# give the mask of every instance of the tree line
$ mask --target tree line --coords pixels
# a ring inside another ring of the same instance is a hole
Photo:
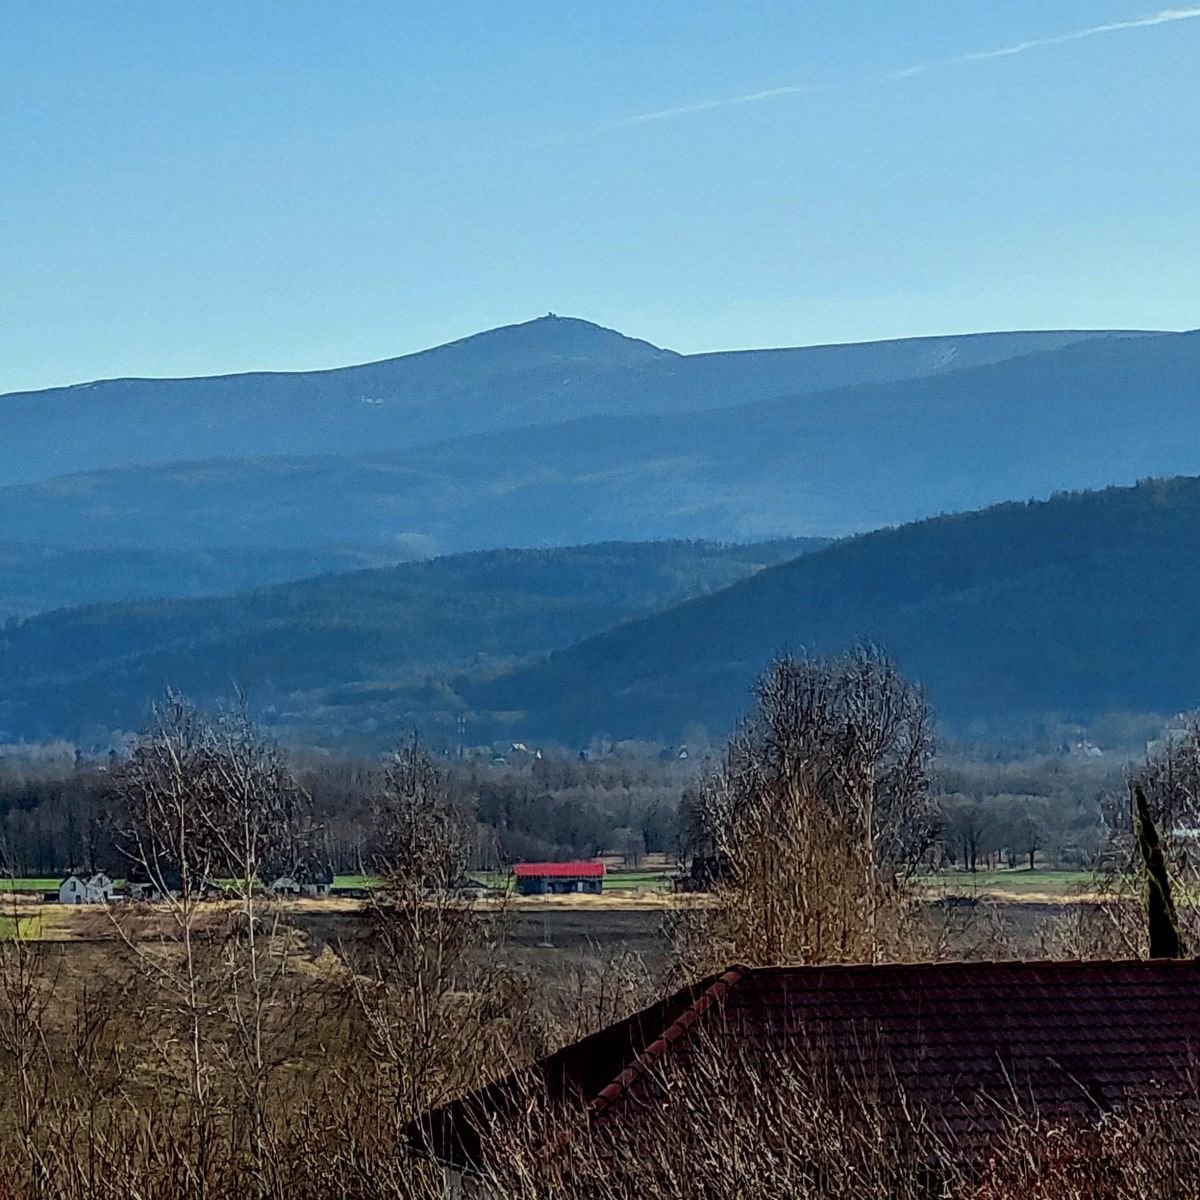
[[[566,752],[497,763],[483,757],[460,760],[449,753],[437,756],[474,821],[470,869],[495,869],[520,861],[617,855],[633,867],[648,853],[678,859],[684,868],[698,849],[693,798],[715,759],[705,751],[684,764],[650,753],[619,756],[598,752],[588,759]],[[1124,767],[1110,759],[1040,754],[1003,760],[984,747],[938,743],[930,757],[929,776],[937,835],[927,852],[925,867],[974,871],[1019,865],[1089,870],[1106,855],[1108,798],[1124,793]],[[153,722],[123,751],[98,762],[81,757],[69,743],[46,747],[45,754],[0,752],[0,843],[15,874],[41,878],[75,867],[121,869],[120,856],[111,836],[112,778],[153,732]],[[337,757],[309,750],[285,750],[260,729],[247,729],[247,735],[271,747],[311,810],[312,852],[340,874],[359,874],[376,850],[370,831],[373,800],[387,771],[388,757]],[[237,703],[194,710],[212,724],[225,723]]]
[[[240,729],[238,739],[272,761],[304,802],[307,851],[343,874],[361,874],[379,850],[372,823],[379,792],[385,785],[392,756],[369,759],[335,759],[303,752],[286,752],[234,705],[202,710],[177,697],[167,697],[127,751],[97,763],[66,754],[48,762],[18,758],[0,762],[0,840],[8,870],[22,877],[48,877],[69,868],[122,870],[123,857],[113,824],[118,796],[134,765],[143,762],[167,732],[189,738],[230,738],[231,722]],[[533,759],[521,766],[437,758],[454,793],[473,819],[469,869],[494,869],[522,860],[582,858],[613,852],[635,867],[645,854],[675,854],[679,848],[677,813],[680,772],[657,759],[581,761],[573,757]],[[397,738],[398,749],[413,742],[410,735]]]

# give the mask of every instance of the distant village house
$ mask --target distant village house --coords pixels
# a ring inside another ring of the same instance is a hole
[[[306,860],[290,870],[268,873],[267,890],[276,897],[328,898],[335,880],[332,865],[314,860]]]
[[[98,872],[88,875],[81,875],[73,872],[60,882],[58,890],[58,903],[74,905],[87,904],[102,904],[111,902],[115,895],[115,887],[112,879],[102,872]]]

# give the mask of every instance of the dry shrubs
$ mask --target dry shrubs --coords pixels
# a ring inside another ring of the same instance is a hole
[[[406,1145],[408,1123],[422,1111],[626,1014],[645,999],[646,977],[631,964],[579,977],[564,993],[560,1024],[506,961],[503,911],[484,914],[459,893],[471,835],[443,775],[415,742],[397,753],[375,807],[378,869],[388,880],[345,945],[312,956],[285,908],[256,889],[256,875],[311,844],[304,803],[277,755],[236,718],[214,725],[176,706],[115,779],[127,846],[148,878],[175,893],[147,919],[131,908],[104,946],[55,948],[9,936],[0,947],[0,1197],[254,1200],[430,1200],[447,1195],[441,1170]],[[632,1121],[617,1125],[539,1109],[536,1095],[494,1134],[485,1178],[464,1181],[465,1193],[516,1200],[781,1197],[803,1200],[1122,1200],[1200,1196],[1200,1153],[1191,1106],[1138,1103],[1093,1125],[1049,1127],[1016,1111],[983,1162],[969,1162],[918,1114],[880,1103],[870,1090],[717,1044],[685,1074],[666,1067]],[[779,661],[760,683],[757,708],[693,803],[696,850],[722,871],[712,904],[679,929],[680,969],[691,977],[730,963],[864,961],[931,956],[903,883],[933,832],[928,786],[929,714],[921,699],[879,655],[864,650],[832,663]],[[202,898],[204,886],[220,874],[238,883],[221,905]],[[1097,919],[1119,933],[1124,910],[1099,908]]]
[[[32,1002],[21,1000],[19,970],[9,954],[3,965],[12,987],[4,992],[0,1049],[6,1087],[0,1098],[0,1197],[94,1198],[259,1197],[433,1200],[446,1196],[441,1170],[410,1152],[400,1138],[406,1117],[392,1088],[398,1060],[380,1054],[377,1031],[356,1003],[358,982],[326,958],[296,966],[294,1002],[268,1028],[269,1102],[257,1150],[244,1127],[243,1070],[227,1048],[206,1053],[210,1090],[203,1124],[181,1069],[173,1080],[169,1003],[139,993],[141,986],[95,955],[84,968],[72,968],[69,949],[34,949]],[[1200,1152],[1193,1104],[1138,1103],[1093,1125],[1048,1125],[1016,1111],[980,1163],[964,1167],[942,1134],[915,1114],[880,1103],[869,1087],[838,1087],[838,1079],[803,1072],[781,1059],[753,1060],[735,1047],[711,1046],[692,1070],[660,1069],[654,1094],[638,1101],[631,1121],[608,1124],[539,1109],[535,1098],[495,1130],[487,1173],[466,1183],[468,1195],[524,1200],[586,1196],[595,1200],[731,1200],[748,1196],[824,1200],[1129,1200],[1150,1196],[1179,1200],[1200,1194]],[[488,1070],[467,1060],[487,1042],[471,1029],[495,1019],[473,1007],[455,1011],[462,1037],[456,1075]],[[493,1062],[530,1051],[509,1040],[511,1029],[493,1031]],[[232,1027],[216,1012],[209,1027],[214,1038],[230,1037]]]
[[[963,1145],[903,1103],[884,1101],[869,1084],[801,1070],[781,1057],[766,1059],[712,1044],[697,1063],[657,1071],[655,1095],[638,1099],[622,1121],[538,1111],[534,1104],[518,1105],[510,1121],[489,1131],[493,1157],[469,1194],[517,1200],[585,1196],[599,1200],[730,1200],[753,1197],[799,1200],[1141,1200],[1145,1197],[1182,1200],[1200,1195],[1200,1138],[1195,1127],[1196,1104],[1167,1103],[1150,1098],[1094,1122],[1047,1122],[1016,1109],[999,1113],[990,1141]]]

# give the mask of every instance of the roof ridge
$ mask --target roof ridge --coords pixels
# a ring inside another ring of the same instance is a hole
[[[638,1078],[647,1073],[652,1065],[660,1060],[677,1040],[682,1037],[716,1004],[735,986],[753,972],[753,968],[734,965],[708,983],[688,1008],[662,1031],[657,1039],[648,1045],[614,1080],[598,1093],[588,1106],[592,1114],[599,1114],[616,1102]]]
[[[1064,968],[1141,967],[1154,966],[1197,967],[1200,963],[1200,955],[1176,958],[1018,959],[950,959],[931,961],[872,963],[857,963],[775,964],[750,967],[739,966],[731,969],[747,974],[762,975],[807,972],[836,972],[855,973],[904,970],[936,971],[950,967],[975,969]]]

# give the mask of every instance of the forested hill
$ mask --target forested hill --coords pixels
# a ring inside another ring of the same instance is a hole
[[[210,549],[76,547],[0,542],[0,624],[10,617],[28,617],[42,610],[134,600],[169,599],[230,593],[335,572],[390,565],[403,555],[388,552],[386,547],[318,546],[308,549],[223,546]]]
[[[1200,705],[1200,479],[1180,478],[935,519],[844,541],[658,615],[632,622],[551,656],[546,662],[478,688],[470,698],[478,708],[521,712],[521,727],[530,733],[570,740],[604,730],[615,736],[674,738],[689,720],[724,730],[746,706],[751,681],[776,650],[840,651],[858,638],[881,643],[926,687],[940,715],[960,730],[976,719],[1003,722],[1030,714],[1057,713],[1075,719],[1113,711],[1173,712]]]
[[[314,372],[263,372],[198,379],[118,379],[0,397],[0,486],[119,466],[226,457],[248,458],[397,450],[473,433],[487,433],[590,415],[682,413],[853,384],[883,382],[938,374],[1105,336],[1094,332],[1059,331],[948,336],[862,344],[682,356],[581,320],[550,316],[489,331],[413,355],[357,366]]]
[[[242,595],[201,600],[107,605],[55,612],[0,628],[0,740],[65,736],[102,745],[113,729],[134,727],[146,718],[149,704],[168,684],[205,703],[241,686],[263,718],[295,735],[321,742],[395,736],[398,730],[429,719],[453,722],[463,708],[442,681],[460,670],[494,669],[572,642],[629,618],[716,588],[824,543],[791,539],[751,546],[704,543],[608,544],[540,551],[499,551],[450,557],[281,585]]]

